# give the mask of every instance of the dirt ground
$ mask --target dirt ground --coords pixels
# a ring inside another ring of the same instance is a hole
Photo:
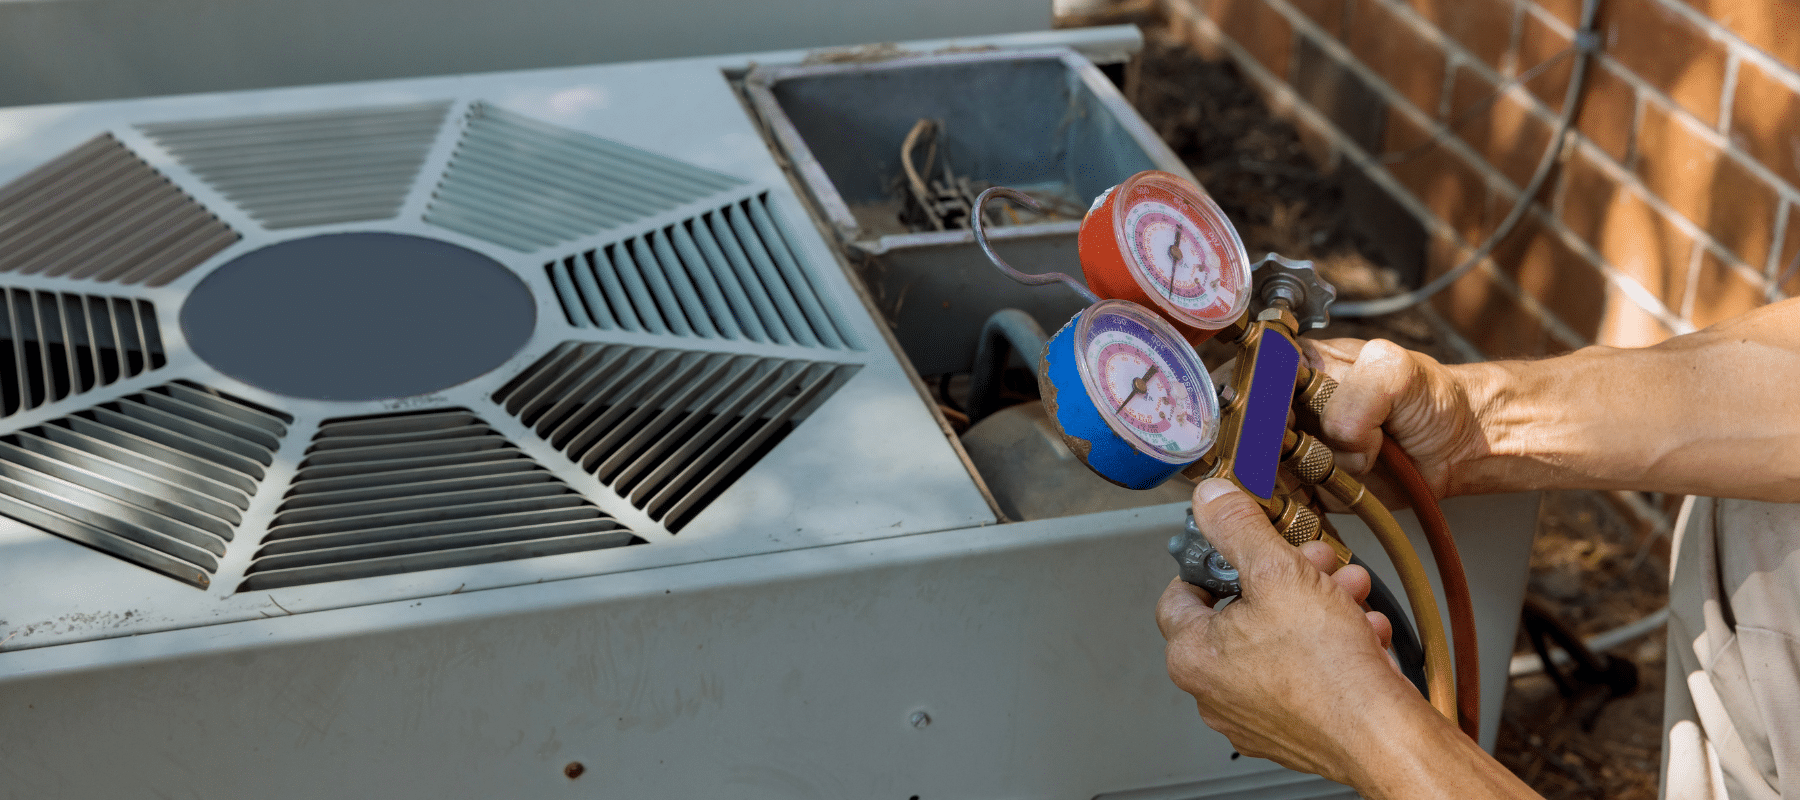
[[[1170,37],[1148,1],[1122,2],[1088,17],[1059,19],[1060,27],[1133,21],[1145,29],[1146,43],[1128,88],[1140,112],[1184,160],[1237,226],[1253,258],[1268,251],[1314,260],[1345,297],[1370,297],[1392,292],[1398,283],[1373,244],[1376,231],[1361,231],[1349,220],[1338,181],[1310,161],[1291,126],[1272,115],[1230,63],[1205,61],[1190,47]],[[1496,757],[1547,798],[1655,798],[1659,772],[1664,646],[1660,631],[1612,652],[1636,666],[1640,685],[1633,695],[1607,700],[1605,689],[1583,689],[1566,699],[1543,674],[1516,677],[1509,684]],[[1565,491],[1545,494],[1533,547],[1528,598],[1547,609],[1571,631],[1584,637],[1639,619],[1666,604],[1667,540],[1597,492]],[[1428,316],[1412,311],[1372,320],[1335,322],[1323,335],[1388,338],[1448,362],[1460,360],[1459,352],[1445,344]],[[1515,652],[1531,652],[1522,632]]]

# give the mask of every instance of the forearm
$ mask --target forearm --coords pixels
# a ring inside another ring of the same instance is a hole
[[[1540,796],[1433,710],[1416,703],[1397,710],[1394,719],[1363,742],[1350,782],[1363,797],[1373,800],[1407,800],[1431,798],[1536,798]]]
[[[1641,349],[1587,348],[1566,356],[1534,362],[1493,362],[1452,367],[1467,392],[1485,441],[1451,470],[1450,494],[1566,487],[1638,490],[1800,502],[1800,299],[1770,306],[1726,324]]]

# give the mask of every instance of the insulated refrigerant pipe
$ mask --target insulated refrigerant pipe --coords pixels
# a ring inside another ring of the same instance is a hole
[[[996,410],[1003,372],[1010,360],[1011,352],[1016,351],[1030,363],[1041,358],[1048,338],[1036,320],[1024,311],[1008,308],[997,311],[986,320],[980,333],[973,367],[967,411],[971,424],[978,422]]]

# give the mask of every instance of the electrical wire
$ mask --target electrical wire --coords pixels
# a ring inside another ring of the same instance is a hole
[[[901,162],[909,184],[924,214],[938,231],[946,230],[945,222],[933,211],[929,190],[926,184],[912,162],[912,155],[920,136],[936,131],[934,123],[927,119],[919,119],[910,130],[901,145]],[[936,141],[934,136],[931,150],[935,153]],[[929,172],[931,158],[928,156],[926,168]]]
[[[1599,37],[1594,28],[1599,0],[1584,0],[1575,39],[1577,52],[1573,72],[1565,96],[1557,128],[1527,185],[1510,211],[1500,224],[1465,261],[1417,289],[1381,299],[1333,304],[1332,315],[1342,318],[1361,318],[1395,313],[1423,302],[1470,272],[1496,248],[1502,239],[1512,232],[1532,204],[1556,161],[1568,132],[1572,128],[1590,60],[1587,56],[1598,48]]]
[[[1454,649],[1459,721],[1464,732],[1473,739],[1479,739],[1480,709],[1480,676],[1478,645],[1472,599],[1460,554],[1435,496],[1410,457],[1390,438],[1383,435],[1380,457],[1394,473],[1409,496],[1432,553],[1444,591]]]
[[[1460,115],[1435,133],[1426,141],[1407,149],[1384,154],[1377,161],[1383,165],[1402,162],[1418,157],[1436,146],[1464,125],[1487,112],[1490,106],[1513,87],[1528,82],[1580,49],[1578,45],[1572,45],[1561,50],[1522,73],[1500,84],[1490,93],[1474,103]]]

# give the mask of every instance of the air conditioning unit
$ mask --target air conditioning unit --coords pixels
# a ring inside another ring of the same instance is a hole
[[[1182,521],[1179,502],[1009,523],[934,406],[824,217],[817,219],[737,85],[753,67],[800,63],[806,53],[761,54],[0,110],[0,794],[9,797],[936,797],[1155,798],[1337,796],[1343,788],[1235,755],[1165,678],[1151,606],[1173,569],[1161,545]],[[1488,654],[1508,651],[1529,541],[1466,543]],[[1529,502],[1499,497],[1450,506],[1495,524],[1529,515]],[[991,39],[988,49],[1057,44],[1055,34]],[[1490,659],[1488,708],[1497,708],[1504,658]],[[1050,449],[1019,469],[1064,469]],[[1135,31],[1105,33],[1135,47]]]

